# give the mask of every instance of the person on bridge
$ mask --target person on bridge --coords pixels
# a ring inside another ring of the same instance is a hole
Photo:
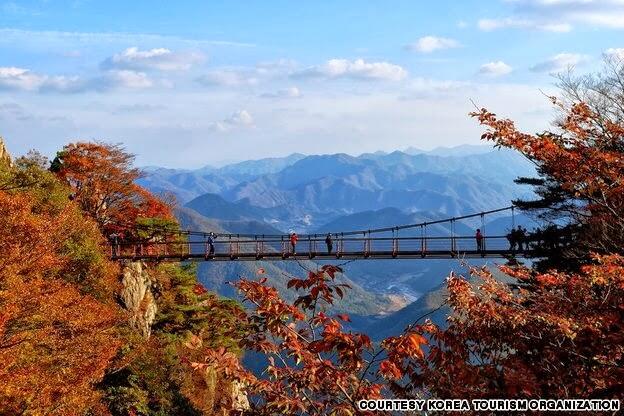
[[[510,232],[507,234],[507,238],[509,242],[510,246],[509,247],[509,251],[514,252],[516,248],[516,245],[518,241],[518,234],[516,229],[512,228]]]
[[[296,254],[296,245],[298,241],[298,235],[294,232],[292,232],[290,236],[290,241],[292,250],[292,254]]]
[[[525,229],[520,225],[518,225],[516,233],[516,241],[518,246],[518,250],[520,251],[524,251],[526,244],[525,245],[526,239],[526,229]]]
[[[214,242],[215,238],[215,235],[212,231],[207,237],[206,241],[208,252],[207,254],[211,256],[214,255],[215,251]]]
[[[333,242],[331,233],[328,233],[326,237],[325,242],[327,246],[327,250],[328,254],[331,254],[333,249]]]
[[[478,252],[482,252],[483,250],[483,236],[480,229],[477,229],[476,232],[475,236],[477,249]]]

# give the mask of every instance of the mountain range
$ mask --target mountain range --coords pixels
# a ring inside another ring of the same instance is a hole
[[[245,161],[216,168],[208,166],[198,169],[146,168],[140,183],[152,191],[173,193],[179,201],[177,215],[184,228],[203,231],[261,234],[281,234],[293,230],[299,233],[323,233],[396,226],[479,212],[509,206],[513,199],[530,196],[530,192],[513,183],[515,177],[535,175],[534,165],[514,152],[481,146],[463,146],[452,148],[438,148],[428,152],[412,148],[403,151],[366,153],[358,156],[344,154],[310,155],[294,154],[284,157]],[[335,309],[353,314],[355,324],[389,328],[391,322],[406,322],[432,305],[439,295],[440,285],[451,270],[460,272],[466,267],[455,259],[441,260],[389,260],[349,262],[340,278],[353,287],[348,297]],[[304,261],[300,262],[249,262],[199,263],[198,280],[225,296],[237,296],[229,282],[241,276],[256,277],[260,268],[286,298],[292,300],[297,295],[286,288],[287,279],[317,268],[319,263]],[[520,214],[511,219],[508,212],[487,218],[487,223],[481,224],[478,219],[458,222],[455,229],[458,234],[473,235],[476,228],[485,226],[488,235],[506,234],[512,222],[531,228],[532,220]],[[450,231],[446,223],[427,228],[428,235],[447,235]],[[471,260],[474,266],[489,264],[486,259]],[[403,236],[410,235],[410,231],[403,231]]]
[[[179,170],[149,168],[140,183],[155,192],[173,192],[180,202],[206,216],[223,219],[253,219],[264,222],[284,231],[310,232],[342,216],[364,211],[378,210],[390,207],[406,212],[430,212],[438,215],[455,216],[509,205],[510,201],[527,193],[512,182],[515,177],[534,175],[533,165],[515,153],[504,150],[492,150],[486,152],[479,145],[473,152],[459,157],[455,151],[447,150],[448,156],[424,153],[413,154],[402,152],[364,154],[357,157],[343,154],[305,156],[296,154],[285,157],[243,162],[217,169]]]

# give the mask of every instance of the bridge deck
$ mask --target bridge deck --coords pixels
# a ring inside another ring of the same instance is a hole
[[[514,256],[528,256],[530,251],[512,250],[506,238],[501,236],[485,237],[482,243],[482,250],[478,250],[475,237],[458,236],[454,237],[422,237],[338,238],[334,240],[330,252],[322,238],[310,238],[297,242],[295,253],[290,242],[285,239],[230,239],[226,241],[215,241],[212,246],[206,241],[172,242],[122,243],[111,246],[111,258],[118,260],[125,259],[155,261],[179,261],[192,260],[215,261],[255,261],[259,260],[272,261],[312,259],[317,260],[355,259],[438,259],[461,258],[508,258]]]
[[[147,254],[139,255],[119,255],[111,257],[116,260],[175,261],[184,261],[188,260],[205,261],[263,261],[310,260],[363,259],[371,260],[380,259],[438,259],[461,258],[506,258],[522,256],[529,256],[530,252],[525,251],[521,252],[505,250],[489,250],[482,253],[475,251],[451,253],[446,251],[433,251],[427,252],[423,255],[420,251],[401,251],[397,253],[387,252],[373,252],[369,253],[359,252],[347,252],[339,254],[313,253],[290,254],[283,255],[279,253],[263,253],[259,255],[252,253],[245,253],[233,255],[225,253],[218,253],[206,256],[202,254],[172,255]]]

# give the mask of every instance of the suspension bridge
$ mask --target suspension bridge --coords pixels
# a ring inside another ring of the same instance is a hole
[[[501,218],[504,212],[511,213],[508,231],[515,228],[514,206],[502,208],[468,215],[399,226],[374,229],[330,232],[331,244],[326,240],[327,234],[299,234],[296,244],[292,244],[290,234],[278,235],[215,233],[200,231],[162,231],[152,228],[154,235],[147,239],[131,241],[115,240],[110,242],[111,258],[115,260],[172,261],[200,260],[209,261],[272,261],[314,259],[321,260],[344,259],[439,259],[460,257],[467,258],[529,256],[533,253],[528,241],[511,243],[508,235],[487,235],[486,222],[490,217]],[[480,230],[480,239],[476,234],[476,229]]]

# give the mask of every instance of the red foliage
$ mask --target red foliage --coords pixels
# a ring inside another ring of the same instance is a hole
[[[584,254],[590,250],[604,253],[621,252],[624,241],[624,152],[623,138],[624,125],[618,124],[595,112],[585,102],[578,102],[567,107],[553,97],[553,101],[565,115],[558,123],[558,130],[554,132],[546,132],[536,135],[524,133],[517,130],[513,121],[499,118],[485,109],[471,114],[489,129],[483,134],[482,139],[494,142],[498,146],[515,149],[537,164],[542,175],[557,182],[566,196],[577,207],[571,215],[578,224],[584,226],[582,238],[588,248]]]
[[[341,298],[347,285],[334,283],[336,276],[341,270],[334,266],[323,266],[319,272],[309,272],[307,279],[292,279],[287,286],[306,291],[292,304],[281,299],[276,289],[266,286],[266,277],[257,281],[243,279],[234,284],[254,308],[243,320],[246,336],[239,342],[242,348],[264,354],[268,357],[267,378],[258,378],[240,365],[237,357],[224,351],[205,350],[205,361],[192,363],[195,369],[202,370],[215,367],[223,375],[241,383],[249,393],[262,398],[262,402],[249,409],[250,414],[353,414],[356,410],[356,403],[358,399],[381,397],[381,386],[369,380],[366,375],[374,375],[372,371],[379,358],[373,355],[373,346],[368,336],[344,331],[340,320],[349,321],[348,316],[343,314],[332,317],[320,310],[321,304],[332,304],[337,294]],[[188,345],[194,350],[202,347],[197,345]]]
[[[102,143],[77,142],[65,146],[59,154],[52,167],[55,172],[73,188],[75,199],[84,211],[96,220],[106,236],[114,232],[132,232],[139,218],[150,218],[173,219],[171,207],[135,183],[141,175],[140,171],[132,167],[134,156],[127,153],[120,146]]]

